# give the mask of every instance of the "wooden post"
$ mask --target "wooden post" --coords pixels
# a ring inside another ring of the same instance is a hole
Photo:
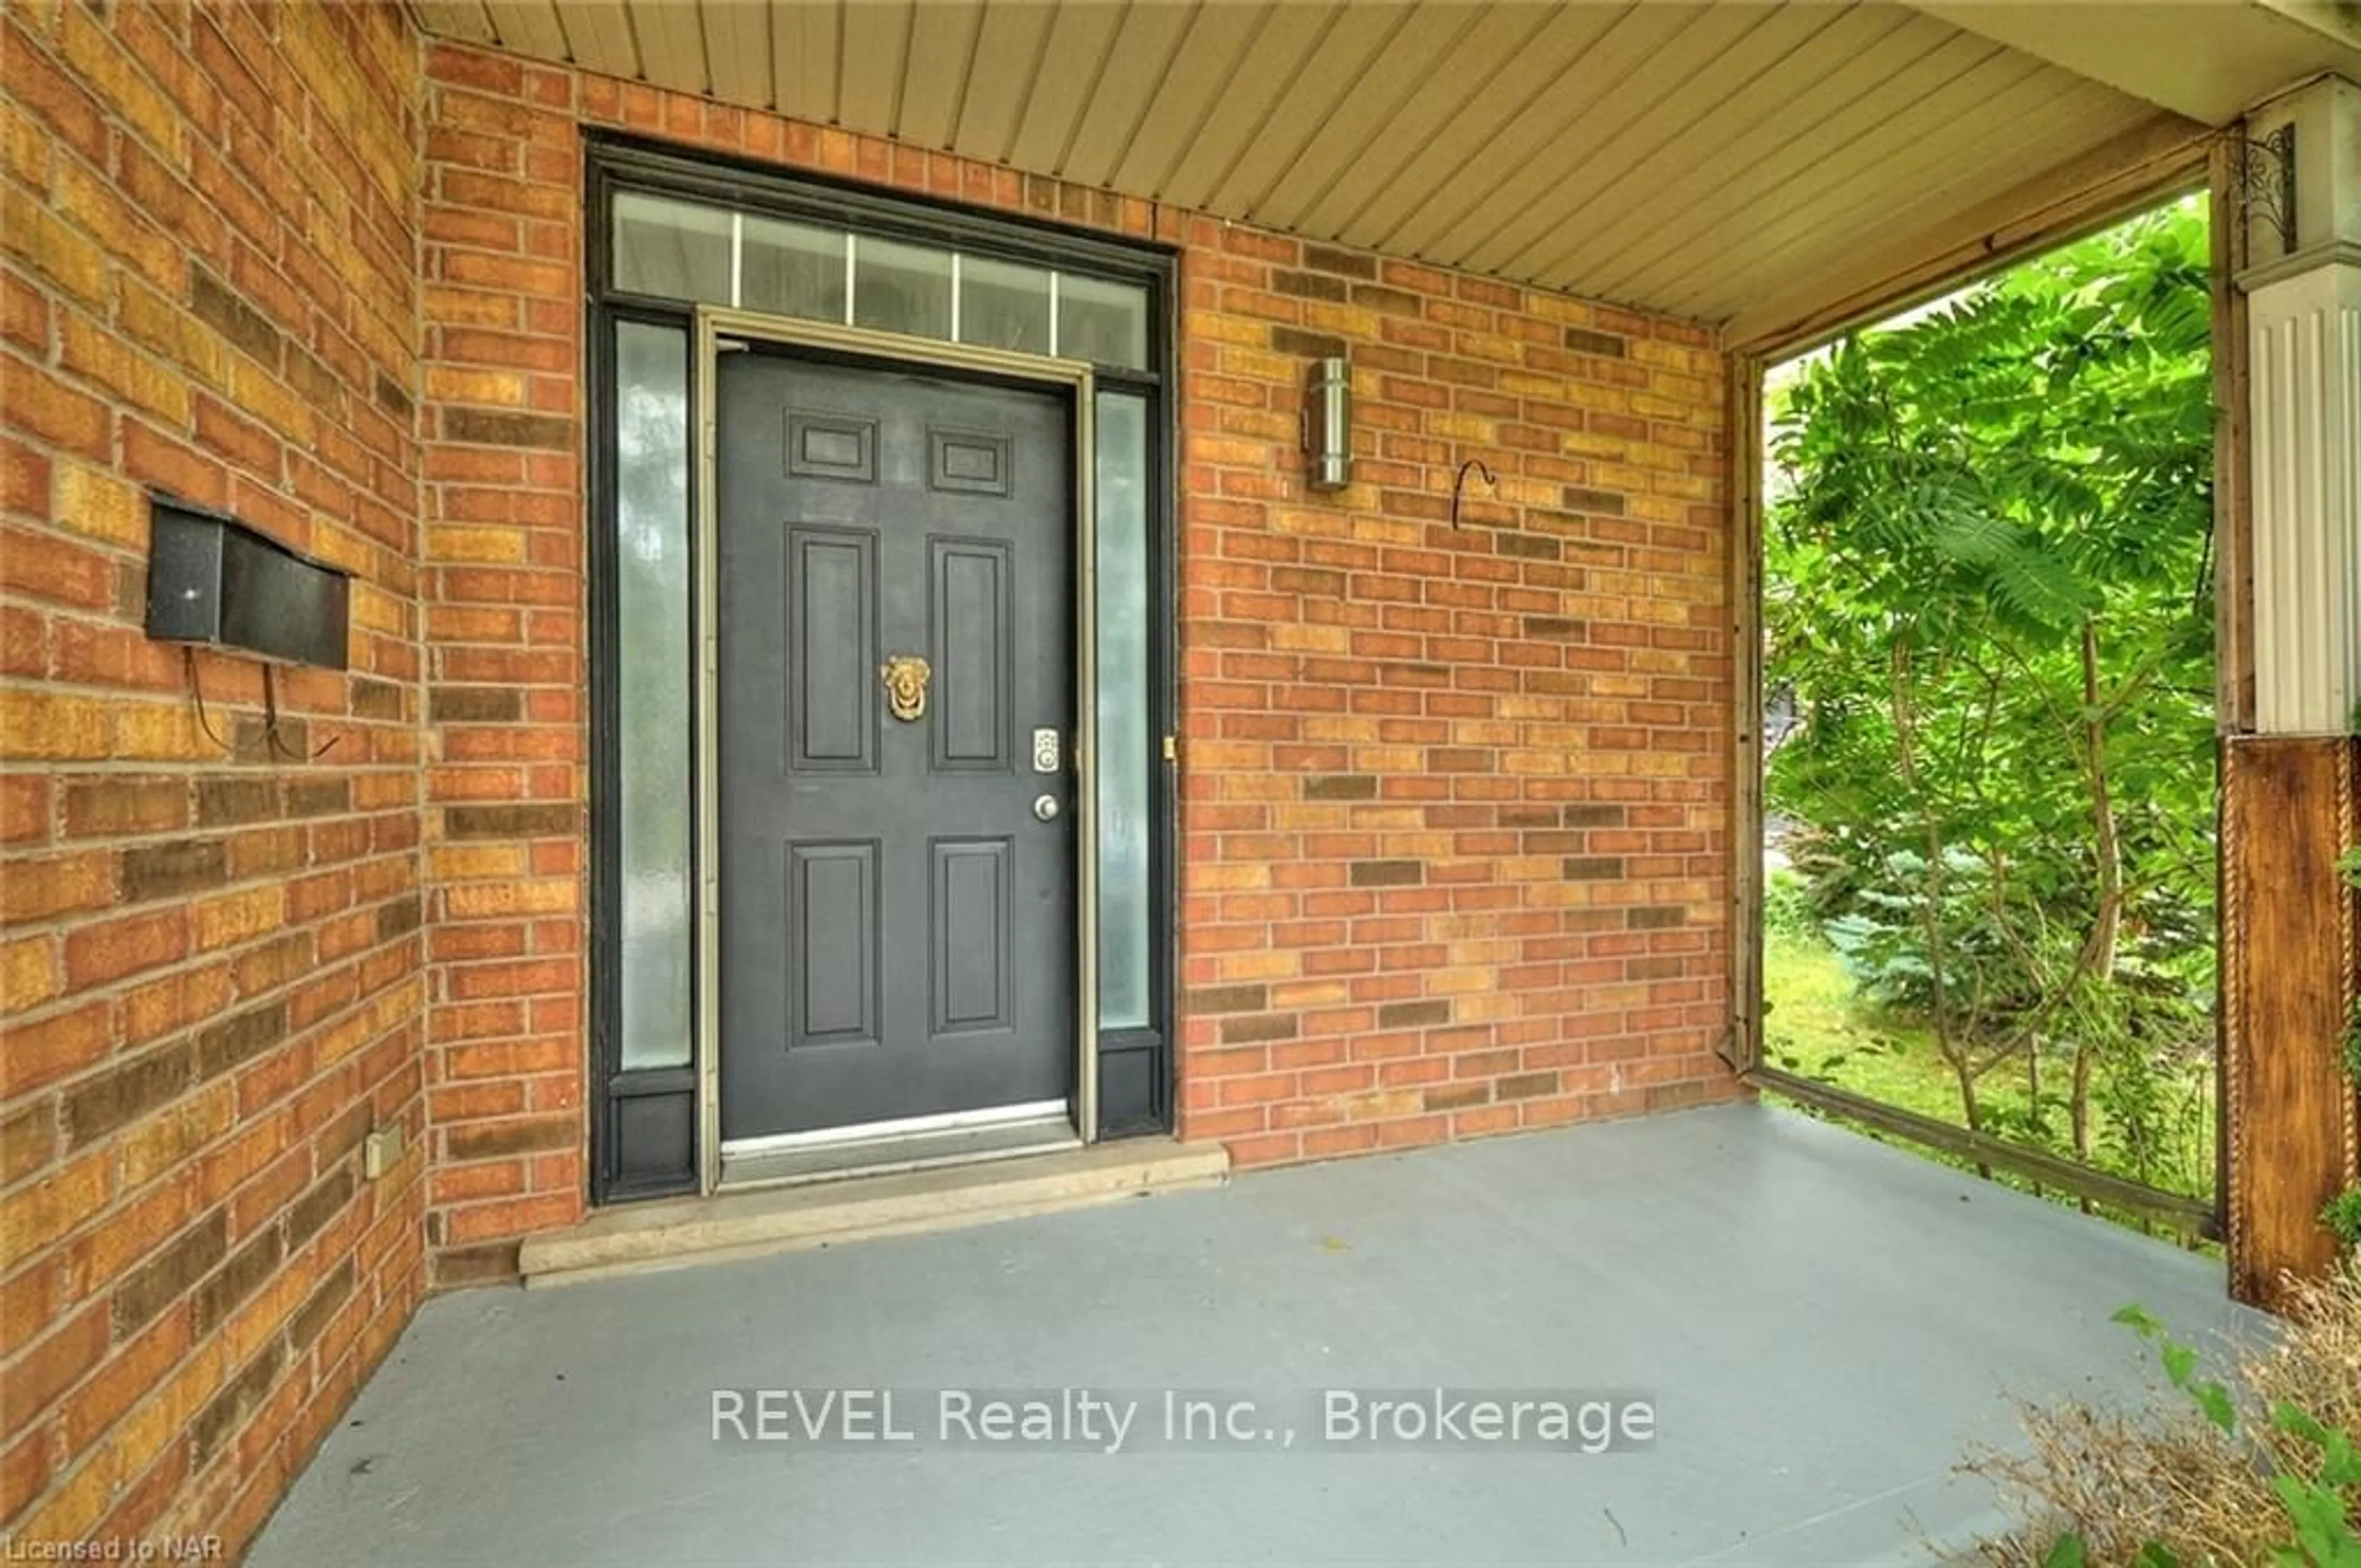
[[[2217,290],[2217,347],[2242,308],[2246,325],[2216,382],[2245,392],[2226,419],[2221,544],[2224,729],[2222,757],[2221,861],[2224,1215],[2234,1294],[2272,1305],[2287,1276],[2316,1276],[2333,1265],[2337,1245],[2321,1221],[2322,1207],[2361,1174],[2361,1099],[2345,1068],[2343,1043],[2361,986],[2356,895],[2338,876],[2337,859],[2361,841],[2361,752],[2350,719],[2361,695],[2361,166],[2348,149],[2361,143],[2361,86],[2329,76],[2301,86],[2254,113],[2216,170],[2217,192],[2237,190],[2236,235],[2217,240],[2216,269],[2235,266],[2236,300]],[[2253,177],[2235,186],[2231,178],[2251,160]]]
[[[1730,959],[1731,965],[1730,1023],[1722,1051],[1726,1060],[1741,1073],[1759,1066],[1763,1057],[1763,864],[1762,616],[1763,478],[1764,461],[1762,357],[1741,353],[1730,360],[1730,506],[1733,527],[1730,547],[1733,710]]]
[[[2342,1069],[2342,1039],[2361,986],[2356,940],[2361,904],[2336,873],[2336,857],[2361,842],[2361,743],[2350,738],[2252,736],[2231,737],[2224,757],[2222,956],[2226,1233],[2232,1292],[2243,1300],[2273,1305],[2285,1274],[2316,1277],[2334,1262],[2337,1245],[2319,1219],[2322,1206],[2361,1173],[2356,1125],[2361,1124],[2361,1094]]]

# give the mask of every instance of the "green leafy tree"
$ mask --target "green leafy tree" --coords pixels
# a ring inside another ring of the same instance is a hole
[[[1795,698],[1799,722],[1767,770],[1770,808],[1801,825],[1797,859],[1823,927],[1873,996],[1923,1016],[1957,1085],[1968,1125],[1991,1123],[1979,1085],[2005,1064],[2026,1075],[2026,1133],[2145,1179],[2203,1187],[2211,1170],[2166,1170],[2175,1122],[2197,1115],[2190,1062],[2210,1051],[2213,975],[2212,466],[2207,245],[2201,208],[2184,202],[2012,270],[1900,323],[1844,338],[1776,394],[1773,453],[1779,468],[1766,521],[1766,680]]]

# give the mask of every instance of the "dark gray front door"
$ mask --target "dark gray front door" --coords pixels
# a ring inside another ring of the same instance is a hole
[[[730,1140],[1066,1098],[1072,1079],[1075,847],[1068,767],[1072,726],[1072,456],[1069,405],[1060,395],[754,351],[727,352],[719,362],[718,443],[721,1130]],[[927,664],[922,712],[900,718],[882,667],[912,657]],[[1035,729],[1058,732],[1059,771],[1035,773]],[[1034,804],[1046,794],[1057,810],[1042,821]]]

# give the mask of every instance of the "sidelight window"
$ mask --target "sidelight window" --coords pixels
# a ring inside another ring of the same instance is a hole
[[[1151,1022],[1151,960],[1154,921],[1151,868],[1153,821],[1150,681],[1149,426],[1147,400],[1135,392],[1101,392],[1096,399],[1096,526],[1098,792],[1100,880],[1099,1023],[1103,1029],[1144,1028]]]
[[[680,328],[624,320],[614,327],[616,742],[620,764],[615,803],[620,855],[620,1058],[626,1070],[686,1065],[692,1057],[692,797],[687,750],[680,731],[691,694],[688,358],[686,334]]]

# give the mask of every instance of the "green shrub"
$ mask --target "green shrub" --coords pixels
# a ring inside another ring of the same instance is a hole
[[[2361,1185],[2348,1188],[2323,1207],[2320,1222],[2347,1248],[2361,1247]]]
[[[1764,886],[1763,915],[1766,933],[1798,938],[1816,938],[1820,934],[1818,920],[1812,909],[1805,879],[1792,869],[1781,868],[1769,872]]]

